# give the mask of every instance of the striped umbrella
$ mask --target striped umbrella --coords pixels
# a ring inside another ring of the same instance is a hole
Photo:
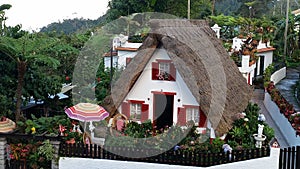
[[[100,121],[104,119],[109,116],[109,113],[102,107],[96,104],[88,103],[79,103],[67,109],[66,108],[65,112],[68,116],[69,117],[73,119],[85,122],[92,121]]]
[[[15,121],[14,123],[11,119],[4,117],[3,116],[0,120],[0,133],[7,133],[13,131],[16,127]]]

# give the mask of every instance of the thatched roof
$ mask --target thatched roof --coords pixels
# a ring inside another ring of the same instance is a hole
[[[247,84],[245,79],[239,71],[238,68],[230,58],[227,52],[222,45],[221,41],[215,37],[215,33],[209,26],[206,21],[198,20],[167,19],[161,20],[156,19],[150,21],[152,31],[146,39],[135,57],[121,74],[121,76],[112,88],[112,95],[106,99],[106,109],[111,112],[115,112],[122,102],[144,69],[156,48],[161,45],[165,48],[173,62],[175,67],[198,102],[201,108],[207,116],[216,132],[217,135],[221,135],[227,132],[232,127],[233,117],[236,113],[242,112],[246,107],[252,95],[252,88]]]

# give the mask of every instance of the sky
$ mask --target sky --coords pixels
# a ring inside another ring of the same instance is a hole
[[[5,11],[6,16],[7,18],[6,25],[10,26],[14,26],[21,23],[23,30],[33,31],[37,31],[41,28],[51,23],[56,22],[63,21],[63,19],[83,18],[86,19],[96,19],[105,14],[107,10],[108,2],[110,0],[0,0],[0,5],[5,4],[11,4],[12,6],[10,9]]]

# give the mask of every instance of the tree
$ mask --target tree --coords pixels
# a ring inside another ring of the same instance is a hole
[[[15,78],[17,74],[16,67],[16,63],[11,61],[8,56],[3,53],[0,50],[0,82],[1,80],[0,87],[0,104],[1,114],[9,118],[12,118],[11,114],[14,109],[14,102],[16,87],[17,79]]]
[[[188,3],[187,0],[111,0],[108,5],[109,9],[107,12],[108,20],[108,21],[112,21],[119,18],[121,16],[126,16],[135,13],[152,12],[156,12],[165,13],[177,16],[178,17],[187,18]],[[191,19],[202,19],[208,16],[212,13],[212,2],[209,0],[191,0]]]
[[[238,15],[245,17],[255,18],[259,18],[263,16],[270,15],[272,12],[271,8],[272,0],[240,0],[237,2],[241,2],[241,6],[239,8],[236,12],[235,14]]]
[[[42,53],[42,50],[52,45],[57,40],[50,38],[46,38],[28,34],[18,39],[7,37],[0,37],[0,51],[9,57],[12,61],[16,62],[18,75],[17,78],[17,86],[15,94],[16,102],[16,107],[15,114],[16,122],[20,120],[21,114],[21,106],[23,102],[22,96],[23,92],[22,91],[24,87],[24,81],[25,75],[28,70],[29,65],[35,67],[41,66],[46,68],[45,71],[49,68],[57,68],[59,64],[59,61]],[[48,94],[54,94],[53,93]]]
[[[4,31],[5,27],[5,20],[8,18],[6,17],[5,16],[5,11],[3,10],[7,10],[11,8],[11,5],[9,4],[4,4],[0,6],[0,35],[2,35]]]

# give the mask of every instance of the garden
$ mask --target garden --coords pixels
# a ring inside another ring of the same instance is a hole
[[[79,122],[75,120],[72,120],[65,115],[61,115],[50,117],[44,117],[36,118],[33,114],[31,119],[28,119],[23,122],[19,120],[17,127],[13,123],[9,118],[3,117],[1,118],[1,122],[5,122],[6,127],[9,127],[9,131],[7,130],[6,132],[0,133],[0,137],[6,138],[7,144],[6,148],[7,158],[7,166],[22,166],[34,169],[47,168],[51,168],[51,161],[53,160],[57,161],[59,159],[55,159],[55,147],[51,143],[51,141],[58,141],[70,143],[83,143],[83,133],[79,131],[80,127]]]
[[[106,127],[105,147],[137,148],[147,150],[158,150],[162,153],[171,150],[188,153],[196,152],[203,153],[220,153],[225,152],[225,147],[231,151],[252,150],[256,149],[253,134],[257,133],[259,123],[265,125],[263,133],[267,138],[264,142],[262,148],[268,148],[270,140],[274,137],[274,131],[263,121],[259,121],[259,108],[257,104],[249,103],[245,111],[236,115],[233,127],[226,135],[226,137],[218,137],[214,139],[210,139],[210,132],[208,128],[205,133],[200,132],[198,127],[191,122],[184,126],[172,125],[174,126],[166,126],[161,129],[156,129],[150,120],[140,124],[132,121],[129,122],[123,130],[116,133],[111,133],[109,128],[105,120],[100,123],[96,122],[96,126],[101,126]],[[32,115],[31,119],[28,119],[23,122],[19,120],[18,126],[12,133],[0,134],[7,138],[8,145],[8,160],[11,165],[17,161],[27,165],[31,168],[48,168],[55,156],[55,149],[49,140],[61,141],[61,146],[67,144],[77,146],[83,144],[83,130],[78,121],[71,119],[64,115],[37,118]],[[29,138],[24,140],[21,138]],[[63,152],[64,155],[68,152]]]
[[[260,107],[256,104],[250,102],[249,104],[243,113],[237,114],[231,130],[227,134],[225,138],[218,137],[212,140],[210,138],[210,131],[208,128],[204,134],[200,132],[197,126],[194,126],[192,122],[189,123],[185,126],[180,126],[176,125],[170,126],[157,130],[149,120],[141,124],[134,122],[129,122],[123,132],[120,132],[118,136],[108,134],[106,138],[105,145],[121,147],[132,147],[153,148],[162,149],[175,148],[187,151],[193,151],[193,150],[209,152],[221,152],[223,144],[228,144],[233,150],[250,149],[255,148],[255,140],[252,134],[256,134],[258,130],[258,124],[262,124],[265,126],[263,133],[267,138],[264,143],[264,146],[269,146],[268,144],[274,136],[274,130],[264,121],[258,121]]]

